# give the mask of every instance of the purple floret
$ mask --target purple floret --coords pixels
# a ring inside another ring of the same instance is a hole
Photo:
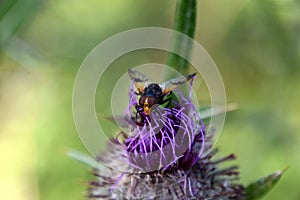
[[[161,169],[166,170],[173,165],[180,164],[184,170],[194,165],[201,156],[204,150],[204,144],[205,140],[204,136],[205,127],[200,117],[191,101],[185,98],[180,91],[176,91],[177,100],[172,100],[173,107],[169,108],[158,106],[152,109],[150,115],[147,117],[143,110],[137,103],[137,98],[133,84],[129,89],[129,104],[124,114],[124,118],[126,121],[130,121],[131,132],[127,136],[127,138],[124,143],[124,148],[127,153],[127,159],[130,165],[142,169],[149,171],[157,170]],[[141,119],[139,123],[136,122],[137,118]]]

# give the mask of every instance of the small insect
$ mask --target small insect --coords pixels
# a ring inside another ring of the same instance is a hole
[[[129,68],[128,73],[131,79],[133,80],[138,92],[135,94],[140,95],[140,97],[138,103],[139,105],[136,106],[137,112],[142,116],[141,112],[144,112],[146,116],[149,116],[151,107],[154,105],[159,104],[157,105],[162,105],[166,104],[165,108],[166,107],[168,107],[172,98],[166,98],[172,95],[172,91],[177,88],[177,87],[190,80],[197,74],[195,73],[175,78],[160,84],[155,83],[149,78],[143,74],[135,70]]]

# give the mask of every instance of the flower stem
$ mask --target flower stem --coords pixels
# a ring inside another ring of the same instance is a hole
[[[178,0],[177,3],[175,21],[175,30],[184,34],[192,38],[194,37],[194,35],[196,24],[196,15],[197,5],[196,7],[197,0]],[[168,66],[172,67],[174,69],[183,74],[187,74],[188,65],[189,65],[188,61],[186,59],[190,57],[190,54],[192,50],[192,43],[186,40],[182,37],[179,36],[174,38],[173,46],[172,49],[181,52],[183,56],[184,54],[184,58],[179,56],[179,55],[172,53],[170,53],[167,61]]]

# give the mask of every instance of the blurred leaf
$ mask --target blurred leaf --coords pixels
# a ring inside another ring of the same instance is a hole
[[[4,1],[6,0],[0,2],[0,21],[3,17],[8,11],[16,2],[18,0],[11,0],[7,1],[9,0]]]
[[[36,67],[40,66],[40,64],[44,59],[40,52],[33,48],[30,44],[18,37],[13,37],[7,45],[6,43],[5,50],[6,54],[8,55],[15,61],[22,65],[23,67],[28,68]]]
[[[29,16],[33,14],[33,11],[40,2],[40,0],[12,0],[14,1],[9,1],[1,2],[0,13],[0,44],[3,44],[11,38],[25,19],[29,17]]]
[[[224,107],[222,106],[212,108],[208,108],[202,109],[199,111],[200,117],[204,120],[223,113],[233,111],[237,109],[238,109],[238,105],[234,103],[230,103],[232,104],[227,104],[224,111]]]
[[[81,152],[73,150],[71,150],[67,152],[67,155],[72,158],[89,166],[93,168],[99,168],[99,163],[93,158],[92,157],[85,154]]]
[[[197,8],[196,4],[196,0],[178,0],[177,3],[176,13],[175,20],[175,30],[184,34],[192,38],[194,37],[195,28],[196,24],[196,12]],[[179,36],[179,37],[174,38],[173,50],[176,50],[180,52],[184,55],[184,58],[180,57],[179,55],[171,53],[168,58],[168,66],[172,67],[176,70],[183,74],[186,74],[188,64],[187,60],[183,59],[185,58],[189,58],[191,50],[192,50],[192,43],[188,42],[184,38]]]
[[[249,200],[254,200],[263,198],[276,184],[280,179],[282,175],[285,172],[286,168],[285,170],[281,170],[269,175],[265,177],[263,177],[258,180],[257,181],[250,184],[246,187],[246,199]]]

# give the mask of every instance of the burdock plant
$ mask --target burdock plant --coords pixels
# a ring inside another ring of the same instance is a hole
[[[234,153],[224,157],[215,156],[219,151],[213,147],[213,130],[207,130],[202,118],[191,102],[190,97],[186,97],[178,90],[168,91],[164,94],[163,88],[158,88],[154,85],[143,88],[150,89],[152,99],[143,99],[143,92],[137,83],[134,88],[134,83],[144,82],[147,78],[135,71],[130,70],[129,75],[136,72],[137,76],[131,76],[133,81],[129,91],[129,104],[124,114],[124,119],[131,130],[129,134],[122,132],[107,145],[107,149],[96,158],[96,162],[105,165],[101,167],[92,164],[80,154],[71,151],[71,156],[93,166],[94,180],[89,182],[87,196],[92,199],[219,199],[258,199],[264,196],[276,183],[282,175],[282,171],[266,176],[247,186],[238,183],[239,173],[237,166],[223,167],[223,163],[237,159]],[[175,29],[191,37],[194,36],[196,13],[196,0],[178,0],[175,23]],[[169,55],[168,65],[185,75],[188,64],[186,60],[174,54]],[[186,43],[178,38],[174,38],[174,47],[183,51],[189,56],[191,49],[190,44]],[[172,83],[192,81],[195,75],[175,79]],[[151,106],[155,104],[162,105],[155,108]],[[161,99],[162,102],[155,102]],[[147,111],[151,107],[151,112]]]

